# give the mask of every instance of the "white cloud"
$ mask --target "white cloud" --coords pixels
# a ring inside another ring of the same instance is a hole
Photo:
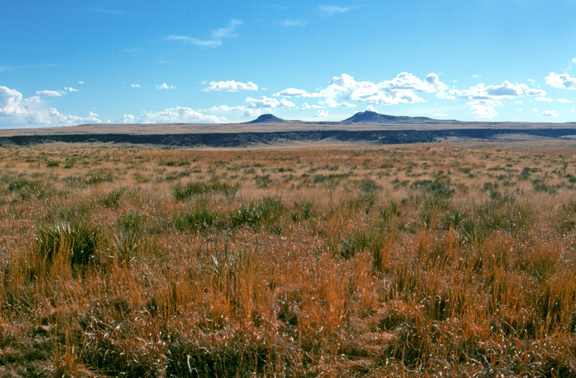
[[[129,114],[124,114],[123,117],[122,123],[127,124],[132,124],[137,122],[137,119],[135,115]]]
[[[94,113],[90,113],[86,116],[81,116],[66,114],[53,107],[47,105],[40,96],[25,97],[22,93],[14,89],[4,86],[0,86],[0,127],[34,127],[57,126],[73,125],[83,123],[101,123],[98,115]]]
[[[248,82],[243,82],[232,80],[227,81],[210,81],[204,91],[211,92],[227,92],[250,91],[257,91],[260,89],[256,83],[250,81]]]
[[[64,87],[64,91],[68,93],[75,93],[80,91],[76,88],[72,87]]]
[[[293,88],[287,88],[276,93],[275,97],[312,98],[320,98],[320,104],[330,107],[349,106],[356,102],[365,102],[373,104],[411,104],[425,101],[417,93],[431,93],[439,96],[447,91],[447,85],[441,81],[438,75],[434,73],[428,74],[424,80],[411,73],[403,72],[391,79],[380,82],[360,81],[346,73],[333,77],[328,86],[316,92],[310,92],[303,89]]]
[[[570,104],[574,103],[574,101],[569,99],[563,98],[557,98],[543,97],[540,97],[536,98],[536,101],[548,103],[568,104]]]
[[[182,35],[171,35],[166,38],[166,40],[171,41],[184,42],[182,43],[190,44],[195,46],[213,48],[219,47],[224,43],[220,40],[203,39]]]
[[[252,97],[247,97],[245,100],[245,104],[241,105],[219,105],[210,107],[201,111],[209,114],[212,113],[242,113],[243,115],[252,117],[275,110],[282,109],[292,109],[296,108],[296,104],[290,100],[283,98],[279,98],[263,96],[258,98]]]
[[[430,89],[433,89],[433,92],[444,92],[448,90],[448,86],[443,82],[440,79],[439,75],[436,73],[429,73],[426,77],[425,79],[427,83],[431,86]]]
[[[272,98],[265,96],[258,98],[249,97],[245,100],[249,108],[262,108],[266,109],[287,108],[293,108],[296,106],[295,103],[289,100],[281,98]]]
[[[481,99],[482,100],[473,100],[468,102],[468,104],[472,110],[472,112],[477,118],[484,119],[491,119],[495,118],[498,114],[496,110],[497,105],[498,106],[502,104],[497,101]]]
[[[212,113],[223,113],[238,112],[242,112],[246,111],[246,107],[243,105],[234,106],[226,105],[216,105],[207,109],[207,112]]]
[[[80,85],[85,85],[85,81],[78,81],[77,84]]]
[[[287,88],[285,89],[280,91],[274,94],[274,96],[281,97],[298,97],[307,98],[320,97],[322,96],[318,93],[311,93],[307,91],[302,89],[292,88]]]
[[[486,100],[491,99],[495,100],[500,99],[511,99],[524,96],[531,97],[542,97],[546,96],[546,91],[538,88],[534,88],[522,83],[516,84],[509,81],[505,81],[500,84],[488,85],[481,83],[465,89],[453,89],[449,91],[450,94],[471,100]]]
[[[319,110],[326,109],[322,106],[317,104],[314,104],[304,103],[301,107],[302,110]]]
[[[137,83],[131,83],[130,86],[131,87],[129,88],[138,89],[142,87],[141,84]]]
[[[55,90],[39,90],[41,91],[36,91],[36,95],[38,96],[45,97],[59,97],[63,96],[63,93],[59,91]]]
[[[243,21],[236,19],[232,19],[227,26],[216,29],[211,32],[211,38],[214,40],[221,40],[229,38],[237,37],[236,29],[243,24]]]
[[[169,84],[165,82],[162,83],[156,86],[156,89],[162,91],[167,91],[176,89],[177,88],[173,85]]]
[[[178,106],[169,108],[156,112],[151,112],[145,113],[141,120],[145,123],[193,123],[197,122],[204,123],[220,123],[225,122],[225,119],[220,117],[203,113],[188,107]]]
[[[490,119],[495,118],[498,114],[496,108],[502,105],[504,101],[513,101],[517,103],[520,98],[525,97],[534,98],[539,101],[543,101],[542,99],[546,98],[547,94],[545,90],[539,88],[535,88],[523,83],[513,83],[509,81],[505,81],[499,84],[488,85],[483,82],[465,89],[449,89],[446,93],[454,99],[457,98],[468,100],[467,104],[470,108],[474,116],[481,119]]]
[[[324,14],[329,15],[334,15],[348,13],[351,9],[348,7],[336,5],[332,5],[324,4],[325,5],[320,5],[318,9]]]
[[[562,74],[551,72],[545,79],[547,84],[552,87],[562,89],[567,89],[576,90],[576,77],[566,73]]]
[[[226,26],[212,30],[209,38],[200,38],[192,36],[182,35],[170,35],[165,39],[168,41],[180,42],[200,47],[215,48],[222,46],[225,39],[236,38],[238,35],[236,31],[239,26],[243,24],[243,21],[236,19],[232,19]]]
[[[559,116],[559,112],[555,110],[544,110],[542,113],[543,116],[551,118],[558,118]]]

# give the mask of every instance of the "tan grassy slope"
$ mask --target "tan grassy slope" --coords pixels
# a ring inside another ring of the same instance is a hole
[[[79,376],[182,377],[243,376],[576,376],[576,264],[576,159],[572,145],[554,143],[538,148],[524,144],[509,148],[499,144],[467,145],[445,144],[385,147],[226,151],[204,151],[77,145],[51,145],[28,148],[0,148],[0,376]]]

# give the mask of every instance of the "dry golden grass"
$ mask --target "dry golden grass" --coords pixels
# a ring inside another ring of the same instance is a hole
[[[447,144],[379,147],[368,146],[208,151],[85,145],[50,145],[22,148],[0,146],[0,376],[128,376],[132,377],[319,376],[544,376],[557,377],[576,376],[576,157],[570,144],[549,145]]]

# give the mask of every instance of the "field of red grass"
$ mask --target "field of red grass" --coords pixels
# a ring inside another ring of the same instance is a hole
[[[571,143],[531,144],[441,144],[401,146],[334,146],[281,149],[203,151],[103,145],[49,145],[30,147],[0,147],[0,376],[94,377],[99,376],[152,377],[365,377],[440,376],[487,377],[529,376],[562,377],[576,376],[576,159]]]

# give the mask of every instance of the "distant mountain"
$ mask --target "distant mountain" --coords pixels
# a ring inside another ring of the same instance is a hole
[[[247,123],[251,124],[272,123],[282,123],[286,122],[286,121],[277,117],[272,114],[264,114],[253,120]]]
[[[357,113],[351,117],[342,121],[341,124],[359,124],[363,123],[380,124],[410,124],[433,123],[440,123],[453,122],[451,121],[444,121],[426,117],[395,116],[383,114],[371,111],[365,111]]]

